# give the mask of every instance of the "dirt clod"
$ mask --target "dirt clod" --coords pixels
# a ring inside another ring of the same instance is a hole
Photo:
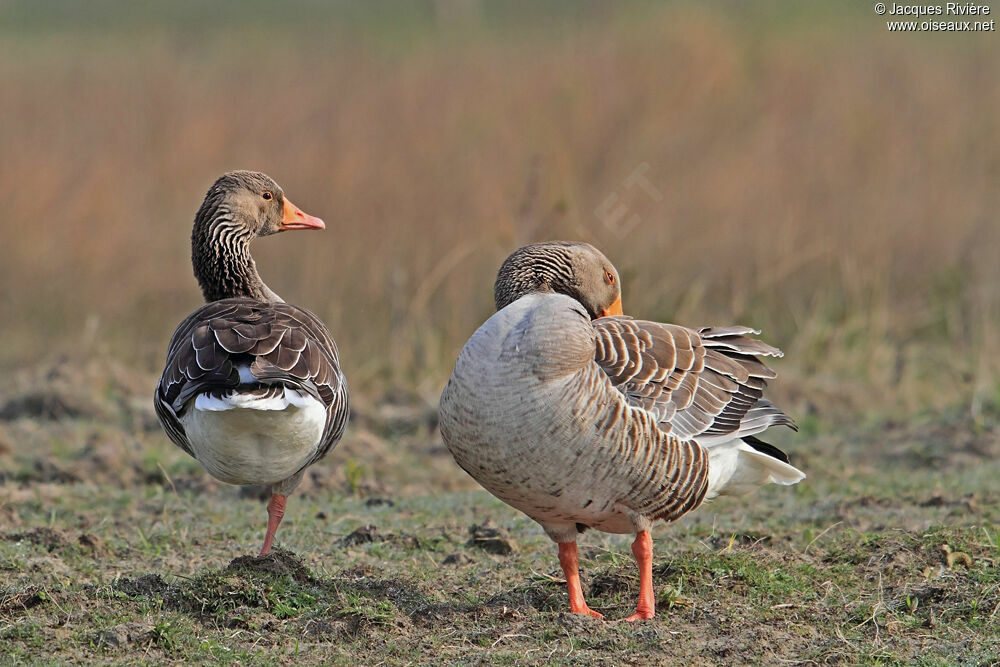
[[[369,524],[358,528],[345,537],[340,541],[343,546],[354,546],[367,543],[370,543],[384,539],[378,532],[377,527],[373,524]]]
[[[738,533],[740,534],[722,535],[717,535],[711,538],[710,542],[714,548],[718,550],[725,549],[730,549],[736,546],[748,546],[765,545],[769,543],[771,539],[771,535],[761,535]]]
[[[46,391],[39,391],[10,399],[0,407],[0,420],[7,421],[22,418],[30,418],[46,420],[73,419],[83,417],[100,417],[100,411],[95,406],[87,405],[82,402],[71,397],[54,392]]]
[[[22,483],[39,483],[72,484],[80,481],[80,476],[50,461],[42,459],[36,459],[33,463],[31,469],[20,471],[10,476]]]
[[[416,536],[403,533],[398,535],[391,534],[385,538],[388,540],[397,545],[399,545],[409,549],[419,549],[421,545],[419,540]]]
[[[502,592],[489,598],[486,602],[486,606],[503,609],[517,609],[532,608],[539,611],[554,610],[562,607],[557,607],[553,597],[565,593],[565,587],[554,583],[550,585],[529,584],[520,586],[511,590]]]
[[[93,643],[99,647],[118,648],[129,643],[145,642],[149,640],[153,634],[153,627],[143,623],[129,622],[102,630],[94,634],[92,638]]]
[[[22,590],[16,591],[8,591],[0,589],[0,613],[15,613],[28,610],[46,602],[50,599],[41,587],[33,586]]]
[[[375,568],[370,565],[362,563],[351,568],[342,570],[340,573],[340,577],[351,580],[356,580],[373,576],[376,574]]]
[[[595,629],[602,628],[605,622],[603,620],[584,614],[566,612],[558,614],[557,621],[560,626],[573,634],[593,633]]]
[[[124,638],[121,633],[117,632],[115,628],[109,628],[95,633],[93,637],[93,642],[95,646],[100,647],[105,646],[115,648],[119,647],[123,642]]]
[[[64,536],[58,531],[43,527],[39,527],[23,533],[9,533],[3,538],[7,541],[12,542],[19,542],[24,541],[37,546],[43,546],[49,553],[66,546],[67,542]]]
[[[467,544],[469,546],[474,546],[493,554],[502,555],[509,555],[515,551],[515,546],[513,542],[502,534],[498,528],[492,526],[488,520],[482,524],[471,526],[469,530],[471,537]]]
[[[81,533],[78,538],[77,541],[80,546],[91,551],[95,554],[106,554],[108,549],[104,541],[99,537],[95,535],[87,533]]]
[[[146,597],[154,595],[162,594],[171,589],[171,585],[164,581],[159,574],[146,574],[136,578],[120,578],[111,585],[116,590],[132,597]]]
[[[466,554],[460,552],[456,552],[447,556],[441,563],[445,565],[463,565],[473,563],[476,561]]]
[[[280,548],[273,548],[269,553],[263,556],[242,556],[232,560],[226,568],[227,572],[247,572],[263,574],[271,576],[282,576],[287,575],[296,581],[302,583],[311,582],[315,579],[300,557],[294,553]]]
[[[631,590],[633,583],[629,578],[620,574],[610,572],[608,573],[600,574],[593,577],[590,589],[590,596],[600,596],[608,594],[614,594],[627,592]]]
[[[348,623],[344,621],[309,620],[302,629],[303,634],[308,637],[319,638],[336,638],[348,634]]]

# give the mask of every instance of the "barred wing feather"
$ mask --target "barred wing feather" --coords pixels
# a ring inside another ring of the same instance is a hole
[[[640,320],[620,316],[597,319],[593,323],[597,335],[595,359],[617,389],[625,395],[631,405],[644,409],[654,415],[661,429],[681,439],[725,437],[729,439],[757,434],[774,425],[794,426],[792,420],[774,405],[762,397],[767,380],[775,377],[775,373],[759,360],[758,356],[781,357],[781,351],[751,336],[760,333],[744,326],[692,329],[681,326]]]

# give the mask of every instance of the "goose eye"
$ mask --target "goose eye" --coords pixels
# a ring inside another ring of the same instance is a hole
[[[606,277],[609,284],[614,284],[615,280],[615,278],[614,274],[609,271],[610,272],[606,272]]]
[[[263,199],[268,200],[272,200],[273,196],[271,192],[265,191],[262,195]]]

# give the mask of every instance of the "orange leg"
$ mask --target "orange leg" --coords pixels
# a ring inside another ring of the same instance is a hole
[[[640,580],[639,598],[636,609],[636,613],[626,619],[630,622],[642,619],[648,619],[653,617],[655,613],[655,602],[652,578],[652,539],[649,531],[639,531],[632,546],[632,551],[638,565]]]
[[[284,515],[287,498],[287,496],[279,494],[272,494],[267,507],[268,516],[269,518],[265,540],[261,551],[259,555],[263,556],[269,553],[275,536],[276,531]]]
[[[578,552],[576,542],[558,543],[559,551],[559,560],[566,578],[571,612],[585,614],[598,618],[603,618],[601,613],[589,609],[584,598],[578,570]]]

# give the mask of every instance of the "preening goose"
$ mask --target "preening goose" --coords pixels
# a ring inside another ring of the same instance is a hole
[[[657,519],[672,521],[718,495],[744,493],[766,483],[794,484],[805,477],[781,451],[755,437],[774,424],[795,427],[789,417],[762,396],[766,381],[776,375],[756,357],[781,355],[780,351],[750,336],[759,333],[745,327],[692,329],[623,317],[618,272],[603,254],[587,243],[552,242],[530,245],[516,251],[502,264],[494,287],[497,312],[474,333],[461,352],[440,401],[440,427],[444,441],[459,465],[494,495],[537,521],[558,547],[560,563],[566,577],[571,611],[601,617],[585,603],[578,571],[577,534],[591,528],[613,533],[636,533],[632,549],[640,571],[639,601],[630,621],[654,616],[651,525]]]
[[[272,179],[261,173],[238,171],[221,176],[208,192],[196,216],[192,233],[192,264],[207,303],[182,320],[169,343],[165,368],[155,392],[154,407],[169,439],[197,459],[212,476],[231,485],[265,484],[271,487],[266,535],[260,555],[269,553],[289,495],[298,485],[306,468],[327,454],[343,435],[349,414],[348,388],[339,364],[338,350],[326,326],[309,311],[286,303],[261,280],[248,248],[254,238],[288,230],[325,228],[323,221],[299,210]]]

